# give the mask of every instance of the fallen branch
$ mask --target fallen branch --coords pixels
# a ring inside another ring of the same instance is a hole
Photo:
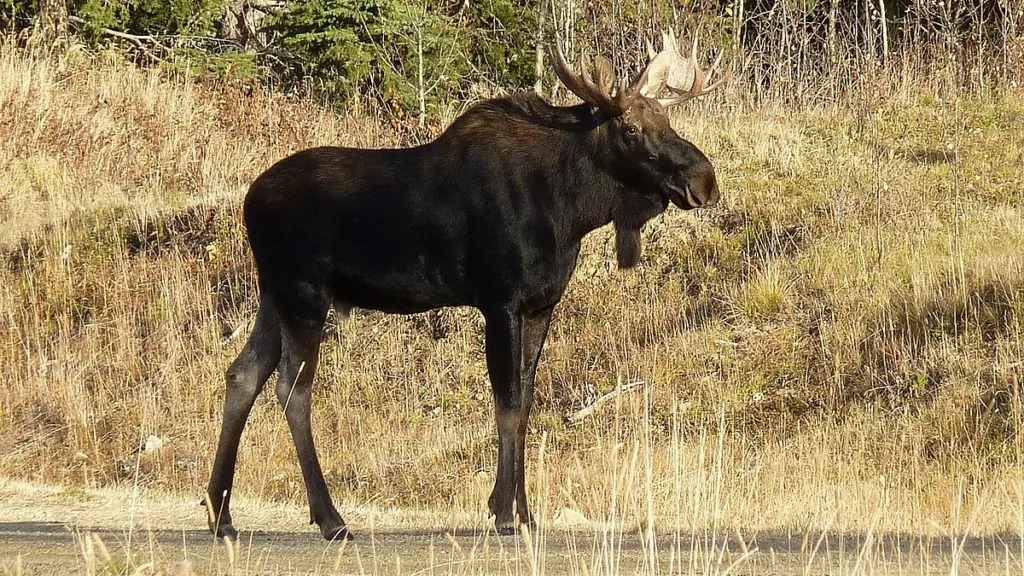
[[[643,379],[625,384],[618,384],[615,389],[601,396],[588,406],[567,417],[569,425],[577,425],[584,419],[591,415],[602,405],[624,393],[639,389],[647,384]]]
[[[102,27],[97,30],[104,35],[128,41],[146,53],[147,56],[157,61],[163,61],[163,59],[156,55],[146,43],[148,42],[165,52],[169,52],[169,49],[158,42],[156,38],[150,35],[137,35],[118,31]],[[68,16],[69,21],[80,25],[84,25],[88,24],[85,20],[77,16]]]

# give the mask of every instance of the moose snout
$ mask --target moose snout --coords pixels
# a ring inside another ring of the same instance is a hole
[[[702,205],[702,207],[712,207],[718,204],[720,197],[720,192],[718,187],[717,182],[713,182],[707,199]]]
[[[720,192],[715,172],[713,167],[710,162],[706,162],[692,172],[690,176],[687,180],[687,198],[695,208],[704,207],[710,207],[716,205],[720,199]]]
[[[681,209],[688,210],[714,206],[719,202],[721,195],[714,172],[710,167],[706,169],[693,171],[674,181],[670,180],[665,183],[669,194],[669,199]]]

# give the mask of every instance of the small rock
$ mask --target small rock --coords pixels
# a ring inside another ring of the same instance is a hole
[[[581,513],[570,508],[564,507],[553,517],[553,522],[556,526],[565,527],[581,526],[589,523],[589,520]]]
[[[143,451],[145,453],[151,453],[156,451],[163,447],[165,443],[163,439],[157,436],[153,435],[149,435],[146,439]]]

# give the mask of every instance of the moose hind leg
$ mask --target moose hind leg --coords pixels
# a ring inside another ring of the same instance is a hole
[[[208,522],[210,529],[217,537],[237,539],[237,532],[233,526],[230,511],[230,499],[240,439],[253,404],[279,361],[281,353],[280,325],[277,313],[269,297],[264,296],[261,300],[254,327],[244,348],[227,370],[225,376],[227,392],[225,397],[222,424],[217,450],[207,490],[209,499]]]
[[[311,429],[311,409],[312,383],[317,364],[323,320],[322,315],[317,322],[309,322],[302,326],[286,325],[283,331],[282,344],[282,359],[279,368],[279,379],[276,390],[278,398],[283,407],[303,474],[310,510],[310,523],[317,522],[325,540],[351,539],[345,523],[332,502],[316,451]]]

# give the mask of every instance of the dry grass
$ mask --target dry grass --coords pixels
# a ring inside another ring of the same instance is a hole
[[[1024,468],[1020,387],[1024,275],[1024,98],[1019,91],[939,97],[925,88],[895,95],[874,107],[748,108],[729,99],[692,108],[674,124],[714,159],[724,192],[723,209],[698,216],[671,211],[648,226],[642,266],[629,274],[614,271],[607,229],[588,238],[579,270],[557,314],[538,379],[539,405],[531,424],[530,462],[546,437],[544,474],[529,472],[546,518],[567,507],[594,521],[683,530],[902,532],[935,536],[1023,531]],[[219,427],[223,373],[251,324],[255,303],[252,272],[237,209],[248,182],[283,154],[320,143],[374,147],[397,144],[374,118],[336,114],[307,102],[204,85],[133,69],[112,55],[71,52],[53,61],[33,60],[9,48],[0,52],[0,243],[0,379],[0,475],[86,487],[132,485],[198,497],[205,486]],[[436,510],[482,521],[496,454],[479,316],[468,309],[405,317],[364,312],[327,330],[313,419],[325,471],[345,517],[355,504]],[[236,487],[248,498],[302,503],[305,495],[284,419],[271,394],[259,399],[243,439]],[[617,385],[639,379],[649,383],[571,428],[564,419]],[[150,434],[165,441],[161,449],[139,451]]]

